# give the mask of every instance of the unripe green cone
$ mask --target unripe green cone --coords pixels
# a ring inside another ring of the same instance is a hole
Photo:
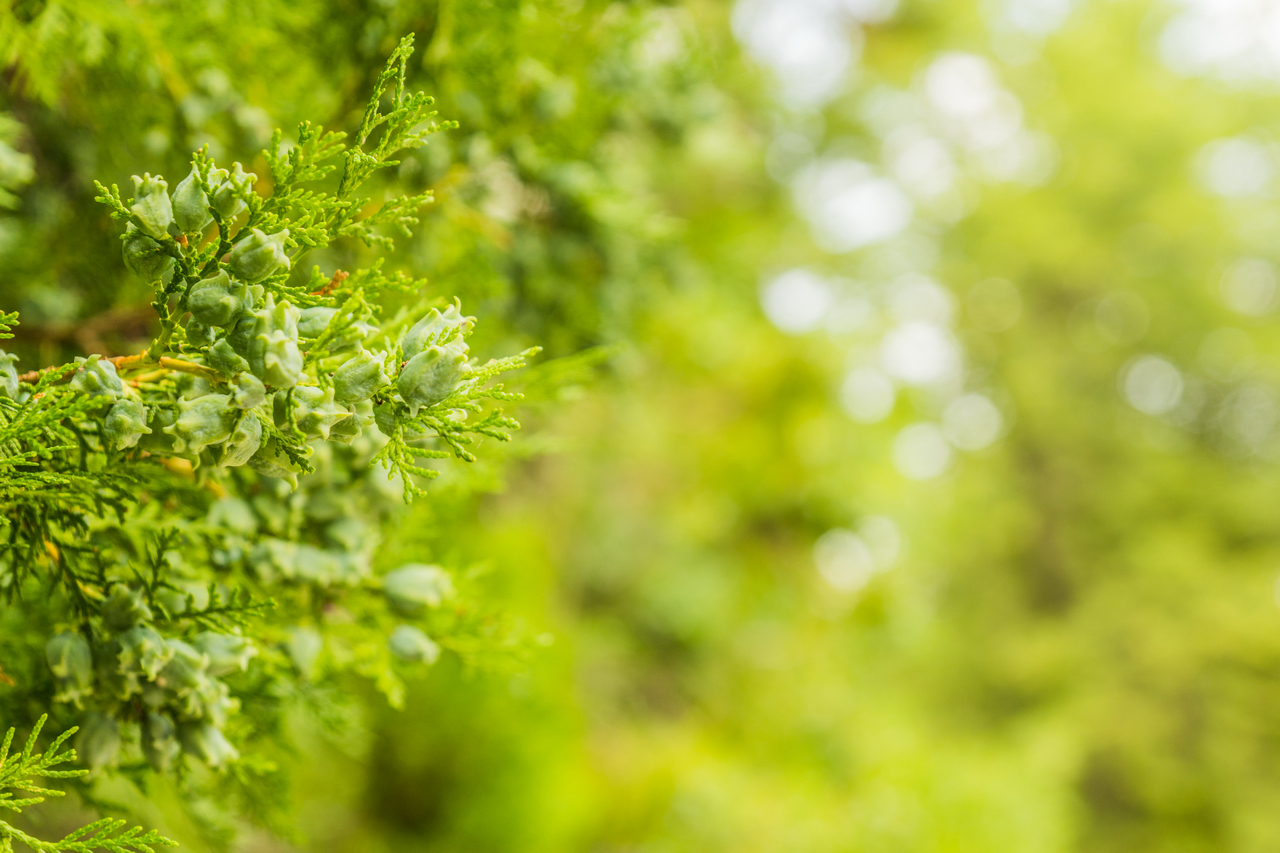
[[[176,380],[175,384],[179,392],[178,396],[180,400],[191,401],[214,393],[215,385],[207,377],[181,373]]]
[[[226,376],[230,377],[249,370],[250,366],[248,361],[235,351],[228,337],[215,342],[205,354],[205,360],[208,365]],[[253,318],[249,317],[240,322],[247,322],[252,326]]]
[[[162,686],[181,696],[206,686],[209,678],[206,672],[209,661],[205,655],[183,641],[170,639],[167,643],[173,654],[171,658],[161,671],[157,679]]]
[[[212,768],[218,769],[229,763],[236,761],[239,757],[239,753],[218,728],[208,723],[182,723],[178,730],[178,738],[184,751],[188,754],[204,762]]]
[[[118,450],[134,447],[142,436],[152,432],[147,425],[147,410],[141,402],[133,399],[121,399],[114,403],[104,419],[103,436],[109,447]]]
[[[319,632],[312,628],[306,627],[292,629],[285,643],[285,649],[290,658],[301,677],[308,680],[314,677],[321,652],[323,648],[323,638]]]
[[[363,572],[358,566],[348,565],[344,562],[350,555],[306,544],[300,544],[270,537],[263,539],[255,550],[253,560],[255,564],[268,562],[279,571],[281,577],[290,580],[302,579],[326,586],[338,583],[350,583],[359,579]]]
[[[374,422],[378,429],[386,436],[390,436],[394,431],[399,418],[408,414],[402,403],[390,402],[374,407]]]
[[[229,189],[224,190],[229,174],[228,170],[221,168],[212,168],[208,175],[208,182],[213,191],[210,200],[210,207],[217,211],[224,220],[229,219],[245,208],[244,202],[237,199]],[[239,210],[229,211],[229,207],[235,203],[239,203]]]
[[[259,321],[259,310],[251,312],[240,317],[229,326],[225,340],[231,350],[243,357],[247,358],[249,354]]]
[[[277,388],[293,388],[301,374],[303,367],[303,357],[298,344],[297,320],[299,311],[287,302],[275,303],[273,297],[268,293],[263,308],[254,313],[253,335],[248,342],[247,356],[251,371],[267,384]],[[236,334],[240,334],[240,326],[236,325]]]
[[[231,697],[228,686],[222,681],[209,677],[201,689],[190,694],[184,702],[184,712],[188,717],[205,719],[219,728],[225,725],[228,715],[239,707],[239,700]]]
[[[409,409],[410,417],[416,417],[420,407],[431,407],[447,398],[470,372],[465,346],[459,339],[442,347],[432,346],[412,358],[402,370],[397,381],[397,390]]]
[[[269,236],[254,227],[248,237],[239,241],[230,252],[229,267],[236,277],[249,282],[257,282],[266,278],[282,267],[287,271],[292,264],[283,247],[289,234],[288,228]]]
[[[345,418],[350,414],[334,402],[334,388],[324,389],[312,386],[299,386],[293,391],[293,401],[295,420],[299,429],[309,436],[327,438],[333,424]]]
[[[49,671],[60,679],[68,680],[69,685],[80,690],[87,690],[93,683],[93,654],[88,647],[88,640],[69,630],[62,633],[53,635],[45,645],[45,659],[49,664]]]
[[[303,471],[279,448],[275,438],[270,438],[260,446],[257,452],[249,459],[248,463],[251,468],[264,476],[275,477],[285,480],[293,487],[297,487],[297,475]]]
[[[372,335],[378,331],[377,327],[363,321],[356,321],[344,327],[331,338],[326,347],[331,353],[338,353],[361,348],[366,340]]]
[[[99,712],[90,712],[83,716],[75,743],[75,749],[80,760],[94,771],[116,764],[121,743],[121,737],[118,723],[113,719]]]
[[[437,607],[454,594],[450,575],[437,565],[408,564],[388,574],[383,579],[383,590],[391,604],[403,612],[410,614],[418,612],[425,607]]]
[[[175,263],[174,258],[164,251],[160,244],[136,229],[131,223],[122,240],[122,253],[126,266],[136,275],[148,282],[159,280]]]
[[[255,408],[265,402],[266,394],[262,381],[252,374],[247,372],[236,374],[231,384],[231,402],[236,408],[245,409]]]
[[[261,444],[262,424],[256,415],[246,411],[237,424],[230,437],[221,447],[221,454],[216,463],[225,467],[234,467],[246,464],[258,450]]]
[[[261,378],[267,383],[278,388],[290,388],[295,386],[301,374],[303,366],[303,357],[295,339],[288,338],[281,331],[261,338]]]
[[[202,280],[193,285],[188,297],[188,308],[196,321],[211,326],[225,326],[252,307],[252,303],[248,285],[242,282],[231,279],[225,270],[219,270],[218,274]]]
[[[223,169],[214,170],[210,175],[210,184],[213,188],[212,205],[224,220],[232,218],[245,210],[247,205],[240,195],[246,194],[249,189],[257,180],[256,174],[244,172],[240,163],[235,162],[230,173]]]
[[[118,376],[114,363],[102,359],[94,354],[86,360],[82,360],[70,383],[74,389],[92,396],[120,397],[123,393],[123,385]]]
[[[133,176],[135,188],[131,212],[137,216],[141,224],[141,229],[147,236],[158,239],[168,236],[168,229],[174,218],[166,183],[160,175],[153,178],[148,173],[143,177]]]
[[[152,618],[151,610],[142,594],[126,585],[117,583],[113,586],[107,599],[100,610],[104,624],[116,631],[125,631],[140,622],[147,621]]]
[[[216,339],[216,329],[194,319],[190,319],[184,327],[187,341],[191,345],[197,347],[206,347],[214,343]]]
[[[227,395],[209,394],[194,400],[179,402],[179,414],[173,424],[164,428],[164,432],[173,436],[175,450],[180,453],[197,454],[207,446],[226,441],[234,428],[239,411],[230,405],[230,399]]]
[[[475,325],[475,318],[462,316],[458,304],[449,306],[443,313],[434,308],[405,333],[401,343],[402,357],[407,361],[422,353],[428,346],[438,345],[453,339],[456,329],[459,337],[465,337]]]
[[[141,436],[136,445],[138,449],[151,453],[173,453],[176,438],[165,430],[175,422],[177,414],[172,408],[154,406],[148,408],[148,417],[147,424],[150,432]]]
[[[94,695],[99,704],[104,699],[126,700],[140,692],[142,682],[137,674],[125,671],[119,666],[118,655],[120,648],[118,641],[112,641],[106,645],[95,661],[95,690]]]
[[[174,220],[182,232],[188,234],[199,234],[213,221],[208,209],[209,201],[199,184],[197,171],[193,165],[192,171],[176,187],[172,195],[172,205]]]
[[[297,326],[300,337],[314,339],[323,333],[329,322],[337,313],[337,309],[323,306],[315,306],[302,310]]]
[[[121,634],[119,639],[120,647],[118,658],[122,671],[145,675],[148,680],[154,680],[163,668],[173,656],[174,651],[156,631],[143,625],[138,625]]]
[[[399,625],[392,633],[388,641],[388,645],[393,655],[406,662],[421,662],[429,665],[435,663],[440,654],[440,647],[418,628],[410,625]]]
[[[208,672],[214,676],[224,676],[234,672],[246,670],[249,660],[259,652],[248,639],[240,636],[206,631],[196,636],[192,643],[195,648],[207,656],[209,660]]]
[[[340,404],[349,405],[368,400],[378,390],[390,382],[383,368],[383,358],[363,350],[340,366],[333,376],[334,397]]]
[[[157,771],[166,772],[170,769],[180,750],[174,724],[168,716],[152,712],[145,715],[141,729],[141,744],[144,756]]]
[[[364,427],[372,419],[369,413],[372,408],[367,401],[363,404],[357,404],[357,411],[334,423],[330,430],[328,439],[350,445],[361,433]],[[366,411],[359,411],[362,406]]]

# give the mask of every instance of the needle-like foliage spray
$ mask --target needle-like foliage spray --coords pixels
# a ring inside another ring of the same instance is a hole
[[[402,670],[431,664],[450,641],[430,619],[453,595],[448,570],[430,566],[429,596],[397,574],[387,589],[373,567],[382,524],[406,503],[426,494],[418,481],[435,475],[421,460],[451,457],[471,461],[482,437],[506,441],[517,424],[492,403],[517,398],[491,380],[521,365],[533,351],[481,364],[472,359],[466,340],[476,322],[453,305],[441,312],[420,299],[421,283],[381,268],[298,272],[303,254],[346,238],[386,251],[393,243],[386,229],[406,236],[431,193],[392,199],[373,211],[358,191],[401,150],[417,148],[451,123],[435,123],[430,97],[404,88],[412,37],[403,39],[380,76],[354,139],[304,122],[288,144],[278,130],[264,154],[270,172],[260,178],[237,164],[221,169],[203,148],[179,182],[148,174],[134,178],[133,199],[98,183],[98,198],[121,225],[124,263],[153,286],[160,329],[144,353],[114,358],[95,356],[28,372],[0,351],[0,597],[32,638],[26,660],[0,661],[30,701],[81,723],[76,747],[93,774],[144,764],[186,780],[229,772],[249,791],[273,766],[255,755],[255,742],[277,725],[286,701],[325,670],[348,670],[371,678],[393,703],[400,699]],[[52,768],[59,741],[45,758],[24,751],[20,773]],[[159,837],[127,835],[113,849],[145,849]],[[411,306],[387,313],[380,298],[391,292]],[[7,337],[18,315],[0,313],[0,336]],[[26,838],[0,823],[0,845]],[[80,835],[44,850],[78,850]],[[410,613],[399,605],[406,595],[425,603]],[[216,772],[192,775],[197,764]]]

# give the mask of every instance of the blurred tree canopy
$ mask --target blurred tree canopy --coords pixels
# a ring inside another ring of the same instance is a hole
[[[118,180],[158,159],[176,175],[194,145],[249,164],[273,127],[318,114],[349,125],[386,52],[408,31],[423,45],[410,75],[460,127],[383,176],[388,190],[437,189],[422,232],[394,260],[494,318],[476,348],[543,342],[553,359],[525,380],[532,438],[501,466],[447,474],[390,547],[439,557],[445,533],[467,532],[448,559],[481,572],[489,595],[536,639],[524,666],[482,668],[446,656],[397,712],[374,703],[341,744],[304,720],[294,728],[298,849],[385,851],[1272,851],[1280,844],[1280,729],[1279,516],[1274,505],[1280,372],[1276,330],[1280,155],[1273,121],[1280,68],[1246,9],[1193,0],[927,0],[603,2],[226,0],[202,4],[23,0],[0,13],[0,54],[5,64],[0,172],[14,200],[0,219],[0,308],[24,311],[19,348],[37,360],[138,345],[145,292],[125,275],[106,217],[91,208],[93,176]],[[151,816],[193,850],[207,843],[177,816],[172,791],[155,793]],[[342,246],[330,261],[356,264],[360,250]],[[290,849],[263,832],[250,849]]]

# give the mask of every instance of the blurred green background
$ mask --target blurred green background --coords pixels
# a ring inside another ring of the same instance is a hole
[[[0,13],[0,186],[0,307],[24,312],[17,351],[30,362],[137,346],[146,335],[146,293],[125,274],[109,219],[92,205],[92,178],[123,183],[133,171],[179,175],[193,146],[251,165],[275,125],[351,126],[382,60],[403,33],[418,34],[413,77],[460,126],[407,158],[387,184],[437,192],[419,233],[394,260],[482,318],[474,349],[489,356],[537,341],[549,358],[525,377],[524,430],[503,463],[443,477],[398,547],[483,571],[489,593],[537,642],[525,665],[476,668],[446,657],[397,712],[372,702],[357,736],[337,746],[300,720],[296,733],[298,839],[249,832],[245,850],[590,852],[991,851],[1272,851],[1280,849],[1280,507],[1276,507],[1280,377],[1276,263],[1280,262],[1280,3],[1261,0],[739,0],[735,3],[473,0],[18,0]],[[158,796],[154,817],[197,851],[204,844]],[[346,246],[310,261],[350,269],[362,256]]]

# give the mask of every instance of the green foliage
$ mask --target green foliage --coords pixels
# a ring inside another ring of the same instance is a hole
[[[10,116],[0,114],[0,208],[13,208],[18,201],[15,192],[31,181],[33,174],[33,164],[30,156],[15,149],[14,145],[19,142],[21,125]]]
[[[115,743],[102,685],[159,664],[148,631],[190,646],[202,681],[155,716],[191,700],[226,710],[225,743],[192,714],[171,727],[128,708],[113,773],[104,765],[82,790],[96,804],[130,778],[193,848],[229,843],[228,811],[287,836],[286,812],[309,830],[296,848],[372,851],[734,850],[1268,851],[1276,848],[1276,469],[1274,304],[1240,299],[1275,284],[1273,188],[1219,196],[1204,177],[1241,150],[1274,175],[1272,81],[1204,78],[1165,67],[1168,19],[1233,4],[902,1],[888,18],[889,3],[360,2],[232,0],[200,5],[47,0],[0,9],[9,146],[36,166],[0,219],[0,305],[23,313],[11,348],[28,367],[155,346],[149,301],[173,327],[164,358],[190,362],[131,394],[141,368],[118,366],[122,396],[59,415],[26,398],[34,434],[14,432],[12,476],[46,477],[4,500],[74,511],[47,521],[59,548],[27,540],[23,597],[0,609],[0,717],[28,723],[53,699],[54,715],[98,723],[98,747]],[[828,104],[775,102],[771,75],[740,57],[731,16],[755,56],[783,43],[783,26],[748,33],[749,12],[766,6],[830,16],[822,35],[849,39],[850,73]],[[911,222],[897,235],[844,252],[806,202],[816,165],[848,164],[910,200]],[[158,194],[105,196],[127,223],[122,266],[90,179],[123,185],[140,164],[164,175],[177,228],[228,232],[181,250],[202,265],[193,284],[155,225],[166,217]],[[469,352],[518,353],[536,339],[561,359],[528,371],[524,415],[536,439],[505,444],[504,396]],[[929,324],[960,367],[943,382],[919,382],[888,370],[888,334]],[[759,295],[784,270],[805,270],[829,308],[810,326],[770,322]],[[403,154],[382,147],[397,115],[429,119],[423,88],[458,125]],[[1150,358],[1182,395],[1163,415],[1131,405],[1130,378]],[[257,410],[276,477],[233,463],[253,438],[219,417]],[[51,395],[115,388],[104,367],[48,379]],[[982,447],[963,432],[964,400],[995,416],[997,440]],[[945,462],[932,480],[904,475],[921,434]],[[247,309],[264,346],[235,348],[227,322]],[[1,406],[36,389],[0,358]],[[108,673],[70,637],[121,646]],[[868,415],[859,370],[893,398]],[[419,298],[428,271],[462,302]],[[135,427],[161,399],[174,422]],[[402,32],[417,33],[419,53],[396,51]]]
[[[83,769],[65,770],[57,767],[76,760],[76,749],[61,749],[67,739],[77,731],[74,727],[61,734],[42,752],[35,752],[38,736],[47,718],[42,715],[36,722],[21,753],[11,755],[10,750],[16,730],[10,727],[0,746],[0,808],[17,813],[30,806],[44,802],[47,797],[64,796],[64,791],[44,787],[43,779],[68,779],[84,776],[89,772]],[[0,819],[0,851],[12,853],[14,841],[21,842],[37,853],[68,851],[79,853],[103,850],[113,853],[154,853],[155,846],[175,847],[176,843],[153,830],[144,833],[140,827],[127,827],[127,820],[104,818],[73,831],[58,841],[42,841]],[[15,798],[14,792],[36,795]]]
[[[427,136],[451,125],[429,123],[431,98],[405,90],[412,36],[404,38],[379,77],[354,141],[304,121],[289,145],[278,132],[265,153],[271,180],[265,189],[238,163],[221,170],[205,148],[194,153],[188,177],[172,187],[160,176],[135,177],[133,199],[97,182],[97,199],[123,227],[124,261],[151,286],[159,328],[142,353],[112,357],[93,354],[61,366],[14,373],[0,398],[0,595],[9,607],[0,658],[22,681],[4,702],[10,710],[49,702],[80,718],[86,761],[95,772],[141,772],[144,761],[194,794],[193,806],[229,810],[218,778],[195,770],[198,764],[223,773],[247,804],[276,766],[253,748],[272,749],[294,694],[347,671],[369,680],[394,703],[401,701],[403,676],[436,662],[441,646],[473,649],[466,620],[435,613],[452,605],[452,585],[408,621],[388,609],[374,567],[382,526],[427,492],[413,480],[437,476],[416,459],[475,461],[480,438],[507,441],[518,424],[488,403],[521,399],[491,382],[536,352],[473,364],[467,339],[476,324],[454,305],[443,314],[424,305],[421,282],[384,271],[381,258],[361,270],[297,271],[302,254],[356,238],[377,249],[392,248],[388,227],[407,235],[429,194],[393,198],[374,210],[358,193],[372,174],[397,164],[390,156],[425,145]],[[245,810],[263,822],[279,823],[260,800]],[[390,293],[404,303],[392,313],[382,303]],[[0,331],[7,334],[18,315],[4,314]]]

